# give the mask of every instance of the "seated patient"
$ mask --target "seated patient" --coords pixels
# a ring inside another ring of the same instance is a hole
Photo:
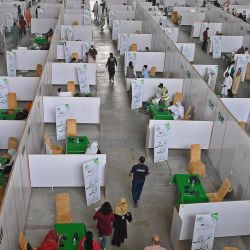
[[[180,102],[175,102],[177,103],[173,105],[168,107],[168,111],[169,110],[172,112],[174,120],[180,120],[184,118],[184,108]]]
[[[169,104],[169,100],[168,89],[162,85],[164,84],[162,83],[161,82],[158,86],[158,88],[155,94],[155,98],[152,99],[152,103],[156,105],[161,104],[168,106]]]
[[[147,67],[147,65],[144,65],[143,69],[142,70],[142,74],[143,78],[149,78],[149,71]]]

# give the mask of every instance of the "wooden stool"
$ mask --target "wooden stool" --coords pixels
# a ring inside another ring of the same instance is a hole
[[[41,64],[37,64],[36,69],[35,77],[36,75],[36,77],[40,77],[42,73],[43,69],[43,66]]]
[[[9,92],[7,96],[8,100],[8,109],[12,110],[16,110],[18,106],[17,103],[16,93]]]
[[[73,81],[68,81],[67,84],[67,91],[72,93],[74,95],[76,92],[75,82]]]
[[[66,126],[67,132],[66,131],[67,136],[77,136],[77,127],[76,120],[74,119],[68,119],[67,122]]]
[[[9,137],[8,140],[8,150],[13,149],[17,151],[18,147],[18,140],[17,139],[13,137]]]
[[[72,223],[72,217],[71,213],[70,204],[69,194],[67,193],[60,193],[55,196],[56,204],[56,221],[57,225],[59,223],[63,224],[64,223]]]
[[[51,150],[52,152],[52,154],[63,154],[63,148],[62,146],[52,145],[51,141],[47,133],[44,133],[44,140],[45,142]]]

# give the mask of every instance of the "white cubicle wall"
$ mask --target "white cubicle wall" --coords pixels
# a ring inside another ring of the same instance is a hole
[[[113,20],[131,20],[135,19],[135,10],[110,10],[108,14],[109,16],[109,28],[112,28],[113,22]]]
[[[11,137],[16,137],[19,141],[21,137],[25,127],[26,121],[22,120],[0,120],[0,149],[8,149],[8,138]]]
[[[194,22],[203,22],[205,19],[205,14],[206,16],[205,12],[184,12],[181,17],[181,21],[180,24],[184,26],[192,26]]]
[[[150,51],[151,49],[152,34],[127,34],[119,33],[118,36],[118,50],[120,51],[120,55],[124,55],[125,51],[129,51],[131,45],[133,44],[137,44],[137,50],[140,51],[145,51],[145,48],[148,47]]]
[[[131,54],[132,53],[132,56],[134,60],[133,64],[134,66],[134,70],[137,71],[141,71],[144,65],[147,65],[148,69],[150,70],[151,67],[154,66],[156,67],[156,72],[162,72],[164,71],[165,53],[165,52],[126,52],[125,55],[125,70],[126,68],[131,60],[132,60],[130,56]]]
[[[18,50],[12,50],[16,55],[16,69],[19,70],[36,70],[37,64],[39,64],[43,65],[45,62],[48,52],[48,50],[24,50],[20,49]]]
[[[108,10],[114,11],[115,10],[122,11],[129,10],[133,10],[133,5],[125,5],[121,4],[123,5],[117,4],[115,5],[110,5],[108,6]]]
[[[77,66],[83,65],[87,65],[88,83],[91,85],[96,85],[96,76],[97,64],[95,63],[52,63],[52,84],[55,85],[66,85],[68,81],[74,81],[76,85],[79,82],[77,72]]]
[[[211,36],[216,34],[216,32],[217,32],[221,33],[222,27],[222,23],[202,22],[194,22],[192,28],[192,37],[195,37],[200,38],[201,41],[203,38],[203,33],[207,27],[208,28],[209,28],[208,32],[208,36],[211,37]]]
[[[195,53],[195,43],[175,43],[176,46],[183,55],[189,62],[193,62],[194,61]]]
[[[105,186],[106,154],[89,155],[85,154],[71,155],[67,154],[55,155],[46,155],[41,154],[37,155],[32,155],[32,154],[28,156],[29,158],[29,163],[30,173],[31,187],[84,187],[84,181],[82,169],[83,164],[93,159],[98,158],[100,163],[98,170],[98,173],[101,187]]]
[[[44,96],[43,99],[43,104],[44,122],[47,123],[55,123],[56,121],[56,106],[64,104],[69,104],[69,118],[76,119],[77,123],[88,124],[100,124],[100,97],[60,97],[48,96]]]
[[[37,87],[38,87],[39,78],[37,77],[4,77],[0,76],[0,80],[5,79],[7,80],[8,84],[8,91],[16,93],[17,100],[20,101],[31,101],[34,99]]]
[[[32,18],[31,21],[31,33],[34,34],[44,34],[48,32],[51,27],[53,31],[54,30],[57,22],[57,19],[53,18]]]
[[[93,27],[91,25],[87,26],[83,26],[79,25],[77,26],[65,25],[61,25],[61,39],[63,40],[67,40],[66,37],[66,31],[67,27],[73,27],[73,30],[72,41],[77,41],[75,40],[84,41],[93,41]]]
[[[53,18],[57,20],[58,17],[60,13],[60,6],[59,6],[52,4],[43,4],[41,7],[42,11],[42,15],[39,15],[39,10],[38,13],[38,18],[40,19],[49,18]]]
[[[202,149],[208,149],[210,141],[213,124],[213,121],[202,121],[170,120],[150,120],[147,128],[146,141],[146,149],[150,148],[154,148],[154,130],[156,125],[170,124],[170,128],[169,147],[171,149],[190,149],[192,144],[200,144]]]
[[[162,28],[167,36],[174,42],[176,43],[178,42],[179,32],[179,28],[175,27],[162,27]]]
[[[64,22],[63,20],[64,25],[73,25],[74,22],[77,22],[79,26],[80,25],[84,25],[84,15],[82,14],[71,14],[65,13],[64,16]]]

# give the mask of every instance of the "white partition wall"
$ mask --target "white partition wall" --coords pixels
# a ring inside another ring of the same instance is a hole
[[[154,66],[156,67],[156,72],[163,72],[164,70],[165,52],[133,52],[134,56],[135,54],[134,70],[137,71],[141,71],[144,65],[147,65],[149,70],[152,66]],[[128,65],[130,60],[130,59],[127,54],[131,52],[126,52],[125,55],[125,70]]]
[[[80,26],[73,26],[73,31],[72,40],[74,41],[78,40],[83,41],[93,41],[93,27],[89,25],[90,26],[84,26],[78,25]],[[61,25],[61,38],[62,40],[66,40],[66,28],[70,26],[71,25]]]
[[[66,14],[65,12],[64,17],[64,25],[73,25],[74,22],[78,22],[78,25],[84,25],[84,21],[83,14]]]
[[[125,34],[119,33],[118,36],[118,50],[120,50],[120,55],[123,55],[124,53],[124,49],[121,50],[121,48],[126,48],[127,50],[125,51],[128,51],[132,43],[133,44],[137,44],[137,50],[140,51],[145,51],[146,46],[147,47],[151,50],[152,34]]]
[[[203,33],[206,28],[209,28],[208,33],[208,35],[209,37],[216,34],[217,30],[220,34],[222,27],[222,23],[218,23],[200,22],[195,22],[193,23],[192,32],[192,37],[199,37],[201,41],[203,38]]]
[[[100,184],[102,187],[105,186],[105,177],[106,159],[106,155],[102,154],[94,155],[89,155],[84,154],[80,155],[29,155],[29,162],[31,182],[32,187],[84,187],[84,180],[82,170],[83,163],[85,163],[93,159],[98,158],[100,163],[100,167],[98,169]]]
[[[8,149],[8,138],[11,137],[16,137],[19,141],[21,137],[25,127],[26,121],[22,120],[0,120],[0,149]]]
[[[193,62],[194,61],[195,53],[195,43],[175,43],[176,46],[179,50],[186,58],[189,62]]]
[[[53,18],[32,18],[31,21],[31,33],[34,34],[43,34],[48,32],[50,28],[55,29],[57,23],[57,19]]]
[[[184,12],[181,17],[181,25],[189,25],[189,26],[193,25],[194,22],[203,22],[205,19],[205,13],[203,12]]]
[[[211,133],[213,125],[213,121],[196,121],[174,120],[150,120],[147,130],[146,143],[146,148],[154,148],[154,129],[156,125],[165,124],[170,124],[170,129],[169,148],[178,149],[189,149],[192,144],[200,144],[202,149],[208,149],[210,141]]]
[[[36,70],[37,64],[39,64],[43,65],[45,62],[48,52],[47,50],[24,50],[18,49],[20,50],[13,50],[14,53],[15,51],[16,57],[16,69],[19,70]]]
[[[109,11],[109,27],[112,28],[113,22],[113,20],[130,20],[135,19],[135,10],[124,10],[126,11],[120,10],[111,10],[113,11]]]
[[[56,106],[64,104],[69,104],[69,118],[76,119],[77,123],[92,124],[99,124],[100,122],[100,97],[55,97],[45,96],[43,98],[44,118],[44,122],[47,123],[55,123],[56,121]]]
[[[78,84],[77,67],[78,66],[83,65],[87,65],[88,81],[89,85],[96,85],[96,75],[97,65],[94,63],[85,63],[87,64],[81,63],[52,63],[52,84],[55,85],[66,85],[68,81],[75,81],[76,84]]]

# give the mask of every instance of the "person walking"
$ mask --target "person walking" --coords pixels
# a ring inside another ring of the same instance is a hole
[[[203,33],[203,39],[202,50],[206,52],[207,50],[208,38],[208,34],[209,28],[207,27],[205,31]]]
[[[138,200],[140,199],[140,195],[141,195],[146,176],[149,175],[149,171],[148,166],[144,165],[145,159],[144,155],[139,158],[139,162],[138,164],[133,166],[129,174],[129,176],[132,176],[133,174],[132,187],[132,195],[134,203],[134,207],[137,208],[138,206]]]
[[[19,39],[19,30],[17,26],[16,22],[14,22],[12,27],[11,30],[12,40],[14,44],[15,48],[17,47]]]
[[[100,23],[101,31],[105,30],[104,29],[105,21],[105,16],[103,12],[100,19]]]
[[[110,57],[108,59],[105,67],[108,67],[109,76],[109,80],[111,84],[112,82],[114,83],[115,68],[117,65],[117,61],[115,57],[114,58],[113,53],[110,53]]]
[[[160,246],[160,237],[157,235],[153,235],[152,238],[152,245],[150,246],[145,247],[144,250],[166,250],[166,248]]]
[[[20,25],[19,30],[20,30],[19,35],[21,37],[24,35],[22,34],[26,35],[26,21],[25,21],[23,16],[21,16],[21,19],[19,25]]]
[[[104,250],[106,246],[107,242],[109,238],[112,233],[112,224],[114,221],[114,215],[112,209],[112,208],[109,202],[104,202],[101,207],[95,214],[93,218],[95,220],[97,220],[97,227],[100,239],[101,250]]]
[[[93,233],[91,231],[87,231],[85,236],[81,239],[78,246],[78,250],[100,250],[100,247],[97,241],[93,240]]]
[[[114,228],[114,233],[113,238],[111,244],[114,246],[120,247],[120,243],[124,243],[124,241],[127,237],[127,221],[130,222],[132,221],[132,216],[130,212],[128,210],[128,206],[125,198],[120,198],[119,203],[116,208],[114,212],[114,216],[115,218],[113,226]]]
[[[93,7],[92,13],[93,11],[94,15],[94,20],[97,20],[98,14],[98,7],[99,9],[98,1],[96,1]]]
[[[239,67],[235,75],[234,76],[233,80],[232,93],[233,96],[237,95],[239,86],[240,84],[243,80],[242,72],[242,68],[240,67]]]
[[[228,98],[228,91],[231,89],[232,85],[232,78],[227,71],[225,74],[225,78],[223,82],[222,87],[221,96],[226,98],[227,96]]]

